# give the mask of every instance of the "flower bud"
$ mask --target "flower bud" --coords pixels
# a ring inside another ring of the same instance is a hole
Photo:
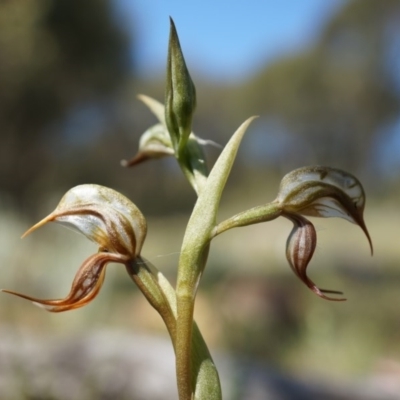
[[[165,106],[165,118],[169,133],[176,153],[179,154],[184,147],[191,132],[192,118],[196,104],[196,94],[195,87],[189,74],[181,48],[177,32],[173,20],[170,18],[170,31],[167,66],[167,76]]]

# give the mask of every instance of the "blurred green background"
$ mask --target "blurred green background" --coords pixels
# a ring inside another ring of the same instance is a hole
[[[311,164],[322,164],[347,170],[362,180],[367,196],[365,219],[376,250],[372,259],[362,231],[341,220],[314,220],[318,233],[318,247],[308,273],[321,288],[343,290],[349,301],[342,303],[327,302],[316,297],[296,279],[286,262],[284,250],[291,223],[278,221],[229,232],[215,240],[199,295],[195,316],[210,346],[232,355],[268,364],[290,376],[316,376],[343,381],[372,378],[387,373],[387,386],[400,381],[400,275],[399,271],[400,187],[400,3],[396,0],[350,0],[337,2],[330,12],[314,13],[313,22],[317,27],[305,46],[293,46],[266,59],[259,49],[250,55],[253,67],[239,76],[227,71],[227,80],[209,71],[199,62],[180,28],[180,22],[196,28],[205,48],[212,37],[201,34],[200,26],[207,31],[207,21],[193,21],[193,15],[181,15],[175,20],[198,96],[193,130],[201,137],[224,145],[237,127],[250,115],[260,115],[244,139],[222,201],[220,219],[275,198],[281,176],[295,168]],[[82,237],[56,226],[47,226],[21,242],[19,237],[27,228],[53,210],[62,194],[75,184],[95,183],[113,187],[131,198],[148,219],[149,230],[143,253],[174,282],[181,240],[195,197],[173,159],[161,159],[127,169],[120,167],[120,160],[132,157],[136,153],[138,138],[156,120],[136,98],[140,92],[163,100],[164,65],[141,67],[141,25],[151,30],[151,16],[140,18],[141,2],[95,0],[21,1],[0,2],[0,286],[44,298],[64,297],[78,267],[96,248]],[[97,299],[84,309],[59,315],[50,314],[21,300],[2,295],[0,302],[0,324],[13,332],[64,338],[104,328],[166,336],[164,326],[120,267],[109,266],[105,285]],[[228,5],[225,14],[220,16],[221,36],[231,23]],[[254,15],[262,11],[239,4],[250,25]],[[287,16],[273,22],[283,28],[290,19],[290,4],[295,1],[287,1]],[[220,150],[210,146],[206,152],[211,166]],[[166,57],[168,22],[166,12],[163,36]],[[234,51],[239,39],[234,37],[223,45]],[[205,3],[201,6],[206,15],[214,12]],[[275,18],[273,13],[265,16],[265,25]],[[235,32],[247,28],[235,23]],[[264,37],[265,41],[273,42],[275,37]]]

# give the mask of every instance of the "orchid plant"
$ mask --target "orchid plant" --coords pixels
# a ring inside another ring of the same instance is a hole
[[[206,265],[211,243],[214,238],[230,229],[273,220],[284,216],[294,224],[286,245],[286,256],[291,268],[300,280],[316,294],[324,299],[339,301],[345,300],[339,291],[321,289],[306,275],[307,268],[316,247],[317,237],[314,225],[305,217],[340,217],[360,226],[367,238],[372,252],[372,243],[363,218],[365,195],[361,182],[349,173],[333,168],[321,166],[303,167],[289,173],[282,179],[276,199],[268,203],[246,210],[218,223],[217,216],[221,196],[242,139],[254,117],[247,120],[238,128],[222,151],[210,172],[208,171],[203,152],[204,141],[192,132],[192,119],[196,103],[195,88],[187,68],[174,24],[171,19],[167,67],[167,77],[165,105],[147,96],[139,96],[159,121],[142,135],[136,157],[122,164],[131,166],[148,159],[169,156],[175,157],[185,176],[197,195],[197,200],[187,226],[181,249],[175,289],[159,270],[140,254],[147,234],[146,221],[140,210],[126,197],[112,189],[93,184],[80,185],[69,190],[52,213],[28,230],[23,237],[50,221],[68,226],[81,233],[99,246],[98,252],[85,260],[76,275],[69,294],[64,299],[44,300],[7,290],[3,291],[29,300],[51,312],[60,312],[75,309],[86,305],[96,297],[103,283],[107,264],[111,262],[124,265],[129,275],[151,305],[161,316],[169,333],[176,356],[176,371],[179,400],[218,400],[222,398],[220,383],[217,370],[202,335],[193,318],[196,295]]]

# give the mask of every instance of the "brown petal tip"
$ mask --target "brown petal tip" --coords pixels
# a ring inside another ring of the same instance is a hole
[[[312,286],[314,287],[310,287],[312,291],[320,297],[326,300],[333,301],[345,301],[348,299],[344,298],[339,298],[328,296],[327,297],[324,293],[334,294],[336,295],[343,296],[344,294],[343,292],[339,291],[332,290],[320,289],[314,285]]]
[[[138,164],[143,162],[146,161],[151,158],[150,156],[144,153],[140,152],[136,155],[136,156],[129,160],[121,160],[120,164],[121,164],[122,167],[131,167]]]
[[[62,312],[79,308],[87,304],[96,297],[103,283],[105,275],[105,267],[107,263],[114,262],[125,263],[126,259],[122,256],[108,253],[97,253],[86,260],[79,269],[72,284],[70,292],[64,299],[52,299],[46,300],[33,297],[9,290],[3,289],[0,291],[17,296],[30,301],[37,306],[51,312]]]
[[[46,224],[46,223],[51,221],[54,219],[54,215],[52,214],[49,215],[34,225],[25,232],[21,237],[22,240],[24,238],[35,230],[41,227]]]
[[[372,240],[365,224],[363,223],[364,224],[360,225],[367,238],[370,248],[371,252],[371,256],[373,256],[373,252],[374,253]]]
[[[35,305],[48,311],[53,312],[59,312],[58,306],[54,303],[59,302],[59,300],[44,300],[33,297],[16,292],[9,290],[5,289],[1,289],[1,292],[7,293],[16,296],[30,301]]]

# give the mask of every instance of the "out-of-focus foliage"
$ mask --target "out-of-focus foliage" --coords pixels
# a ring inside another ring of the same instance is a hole
[[[173,212],[190,209],[195,198],[171,160],[161,160],[145,163],[132,169],[121,169],[118,162],[135,154],[139,137],[156,120],[135,97],[139,93],[144,93],[163,101],[164,79],[159,77],[139,82],[133,74],[127,38],[117,17],[111,0],[90,0],[83,2],[62,0],[57,2],[21,0],[2,2],[0,11],[0,194],[11,193],[13,199],[32,208],[39,200],[50,198],[47,192],[57,190],[63,193],[73,185],[91,182],[113,187],[132,197],[139,204],[146,204],[145,212]],[[200,80],[188,59],[197,89],[198,107],[193,123],[194,132],[201,137],[224,144],[242,121],[254,114],[260,115],[244,141],[231,180],[236,186],[247,185],[246,189],[255,191],[260,182],[269,182],[273,193],[282,175],[302,165],[323,164],[348,170],[360,177],[369,195],[375,188],[379,194],[386,178],[382,173],[381,161],[388,158],[382,150],[389,143],[385,128],[390,127],[393,140],[393,127],[400,114],[400,45],[400,3],[396,0],[354,0],[348,2],[331,20],[308,49],[277,60],[243,82],[221,85]],[[207,153],[210,165],[220,150],[208,147]]]
[[[8,192],[17,201],[23,201],[28,195],[31,202],[39,182],[45,180],[51,182],[51,171],[55,166],[55,157],[51,154],[52,143],[65,141],[60,132],[58,137],[50,136],[50,124],[62,121],[74,108],[110,98],[126,79],[129,68],[127,53],[128,38],[123,29],[118,25],[109,0],[77,0],[39,1],[19,0],[0,2],[0,187],[2,192]],[[73,132],[83,137],[85,132]],[[52,182],[56,187],[60,182]]]
[[[371,155],[378,130],[382,125],[399,115],[400,107],[399,99],[400,93],[398,70],[400,53],[394,53],[400,32],[400,2],[393,0],[385,0],[377,2],[373,0],[356,0],[349,3],[328,25],[315,47],[306,52],[278,61],[263,71],[242,88],[243,105],[247,113],[251,111],[266,116],[265,121],[272,120],[278,121],[283,128],[296,142],[296,136],[307,141],[303,146],[311,150],[312,161],[345,168],[355,171],[365,169],[371,161]],[[294,146],[287,150],[286,164],[291,159],[297,162],[307,162],[305,158],[298,155],[299,147]],[[397,67],[394,62],[397,56]]]

